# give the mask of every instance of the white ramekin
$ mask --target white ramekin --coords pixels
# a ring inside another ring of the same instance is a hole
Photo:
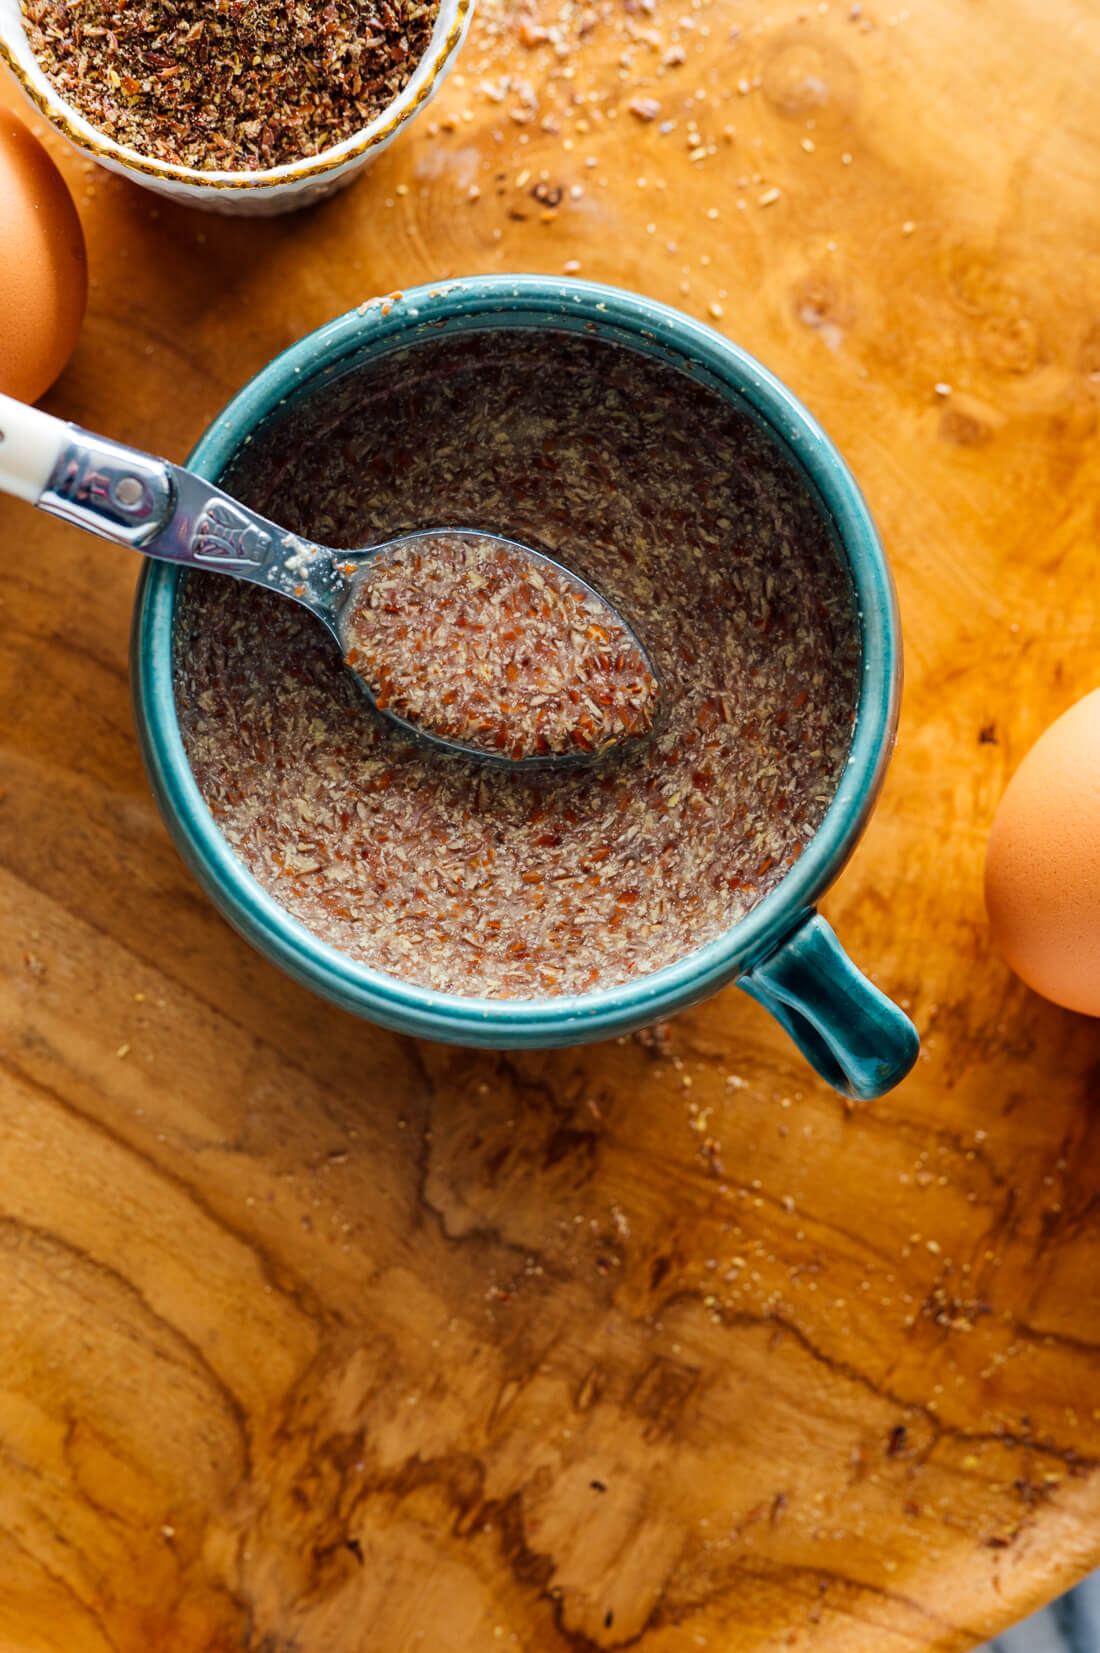
[[[349,138],[318,155],[264,170],[208,171],[156,161],[100,132],[55,90],[33,54],[25,32],[19,0],[0,0],[0,59],[8,65],[34,107],[84,155],[158,193],[189,205],[226,214],[273,216],[312,203],[344,186],[399,134],[403,127],[430,101],[453,64],[471,19],[475,0],[443,0],[429,45],[406,88],[374,121]]]

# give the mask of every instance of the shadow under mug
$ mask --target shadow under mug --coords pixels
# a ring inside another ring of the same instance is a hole
[[[860,630],[862,672],[858,710],[848,762],[822,824],[793,868],[747,915],[717,939],[662,969],[619,986],[577,995],[527,1000],[493,1000],[440,993],[371,969],[323,942],[279,905],[247,871],[222,837],[199,792],[185,755],[175,709],[172,668],[174,605],[184,576],[171,565],[148,562],[138,585],[132,639],[132,677],[137,730],[154,797],[181,854],[218,909],[240,933],[293,978],[348,1011],[403,1033],[461,1045],[508,1049],[569,1045],[622,1034],[684,1009],[734,981],[775,1016],[819,1074],[840,1092],[865,1099],[880,1095],[904,1078],[918,1056],[918,1036],[909,1018],[857,970],[814,905],[845,864],[869,816],[894,744],[900,681],[900,631],[892,580],[872,518],[851,473],[824,431],[781,382],[723,335],[656,301],[594,283],[529,276],[492,276],[455,280],[407,291],[399,300],[375,300],[315,331],[265,367],[213,422],[191,455],[191,467],[215,482],[267,418],[299,398],[310,398],[375,356],[448,332],[514,328],[586,332],[672,364],[736,404],[783,446],[818,500],[849,572]]]

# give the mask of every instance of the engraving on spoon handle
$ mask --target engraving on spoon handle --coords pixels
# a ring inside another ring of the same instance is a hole
[[[167,469],[173,491],[174,508],[158,534],[139,547],[145,555],[185,566],[210,569],[272,589],[309,609],[340,642],[337,618],[349,582],[338,562],[339,554],[301,539],[260,515],[195,473],[170,464]]]
[[[174,510],[158,534],[142,548],[146,555],[191,566],[212,568],[248,580],[266,580],[266,573],[286,555],[283,542],[288,537],[273,524],[198,475],[180,467],[167,466],[174,494]]]
[[[249,571],[263,569],[271,559],[272,526],[192,472],[70,425],[69,439],[55,462],[46,487],[38,501],[39,508],[111,540],[160,559],[220,568],[249,577]]]
[[[153,558],[187,566],[212,569],[274,589],[311,610],[340,642],[337,617],[348,588],[346,557],[289,534],[194,472],[74,426],[51,420],[52,440],[62,440],[44,491],[31,493],[39,507],[69,522]]]
[[[153,457],[70,425],[68,441],[58,455],[45,488],[37,501],[39,508],[112,541],[141,550],[156,536],[172,512],[174,490],[168,464]]]

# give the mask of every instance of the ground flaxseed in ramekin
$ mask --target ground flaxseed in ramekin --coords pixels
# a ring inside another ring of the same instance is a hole
[[[531,773],[431,751],[406,739],[367,700],[333,642],[306,611],[270,592],[213,574],[189,575],[178,609],[174,669],[181,734],[196,781],[224,837],[245,866],[290,914],[348,956],[408,981],[460,995],[535,998],[620,984],[679,959],[728,930],[783,878],[819,827],[847,760],[856,708],[860,647],[849,579],[819,505],[782,449],[731,403],[674,368],[592,336],[499,331],[423,341],[359,369],[256,433],[229,485],[268,515],[318,542],[356,548],[420,529],[463,525],[544,549],[593,585],[622,613],[659,673],[666,708],[657,730],[585,768]]]
[[[103,134],[156,161],[206,170],[259,170],[314,156],[356,134],[383,112],[404,89],[430,42],[440,0],[131,0],[21,0],[25,28],[32,51],[57,92]]]

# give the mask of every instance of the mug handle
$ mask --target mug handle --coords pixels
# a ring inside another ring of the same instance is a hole
[[[876,1099],[898,1084],[912,1068],[919,1052],[919,1036],[911,1020],[852,964],[829,924],[814,910],[771,951],[737,979],[737,985],[761,1004],[778,1020],[817,1072],[840,1093],[864,1100]]]

